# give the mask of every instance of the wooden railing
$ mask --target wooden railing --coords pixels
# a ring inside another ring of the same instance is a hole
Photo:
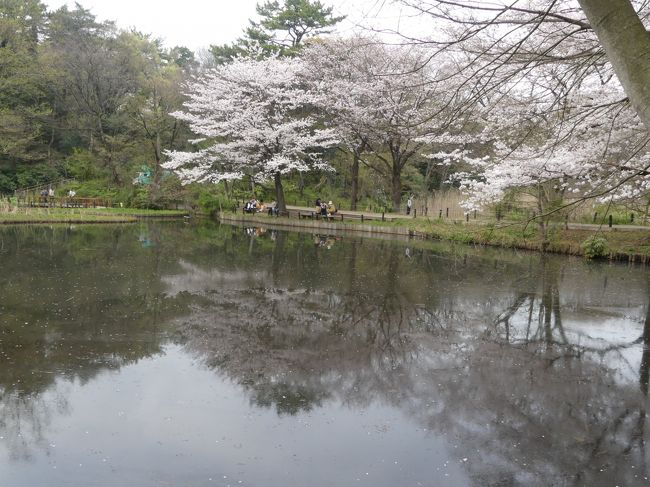
[[[87,208],[110,207],[114,206],[112,199],[102,198],[65,197],[35,196],[27,196],[25,197],[18,197],[17,200],[18,206],[52,208]]]

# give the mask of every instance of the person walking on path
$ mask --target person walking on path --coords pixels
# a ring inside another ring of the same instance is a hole
[[[411,210],[412,206],[412,198],[410,195],[407,201],[406,208],[406,214],[409,215],[410,215]]]

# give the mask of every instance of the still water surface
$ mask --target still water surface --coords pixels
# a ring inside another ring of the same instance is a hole
[[[646,410],[650,363],[649,272],[644,268],[426,242],[379,240],[244,229],[214,224],[150,223],[130,226],[4,227],[0,235],[0,486],[380,486],[650,485]]]

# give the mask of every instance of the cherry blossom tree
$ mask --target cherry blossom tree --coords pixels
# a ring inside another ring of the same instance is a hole
[[[470,93],[462,110],[484,128],[477,140],[492,144],[491,157],[471,159],[475,170],[458,176],[469,193],[468,209],[499,200],[510,187],[522,188],[536,196],[540,212],[552,211],[558,200],[571,195],[571,202],[592,198],[602,200],[636,199],[650,194],[649,161],[647,146],[647,119],[644,113],[646,84],[642,80],[650,69],[645,50],[630,49],[631,44],[641,46],[650,41],[640,19],[646,19],[649,10],[647,2],[632,0],[600,1],[519,0],[512,2],[478,2],[467,0],[400,0],[432,20],[434,35],[416,39],[403,32],[410,42],[422,43],[455,60],[457,84]],[[627,41],[635,36],[644,37],[637,42]]]
[[[358,50],[368,48],[378,42],[356,38],[345,40],[341,39],[319,42],[308,47],[302,54],[306,68],[304,76],[314,91],[321,93],[319,104],[328,114],[331,123],[341,138],[340,148],[352,155],[350,197],[352,210],[356,210],[359,188],[359,168],[363,157],[370,149],[369,139],[371,135],[365,123],[364,108],[370,108],[371,101],[376,92],[369,75],[359,64]]]
[[[199,149],[193,152],[168,152],[169,161],[164,164],[166,168],[174,170],[184,182],[216,182],[239,179],[247,175],[258,181],[274,179],[277,205],[280,211],[287,211],[281,177],[296,171],[331,170],[329,164],[322,159],[322,151],[337,144],[338,140],[332,129],[322,128],[309,110],[318,96],[306,89],[300,75],[304,70],[300,59],[274,57],[261,60],[238,59],[209,71],[187,85],[187,100],[184,111],[172,113],[175,117],[188,123],[192,131],[202,138],[193,141]]]
[[[320,101],[328,113],[345,146],[353,155],[353,189],[356,185],[354,175],[358,174],[358,165],[365,152],[373,155],[372,160],[366,157],[365,162],[390,181],[392,203],[394,211],[399,211],[402,197],[402,172],[408,164],[428,150],[427,144],[435,137],[448,133],[459,120],[453,116],[454,103],[460,92],[443,82],[445,70],[428,62],[431,53],[421,48],[384,45],[371,37],[324,41],[312,46],[303,54],[308,68],[306,76],[322,95]],[[353,200],[357,194],[353,191]]]
[[[493,112],[487,118],[491,127],[482,135],[491,134],[495,137],[493,156],[485,159],[474,159],[473,163],[482,170],[483,181],[469,181],[467,185],[478,191],[471,197],[474,203],[493,201],[500,198],[508,187],[522,187],[539,184],[545,181],[554,181],[558,188],[573,193],[606,199],[622,198],[635,195],[641,190],[648,189],[648,182],[632,177],[647,171],[648,156],[645,152],[646,136],[643,126],[632,110],[622,108],[615,103],[621,92],[600,87],[595,92],[581,92],[579,97],[592,99],[600,96],[596,110],[587,109],[587,100],[576,100],[576,106],[567,109],[571,113],[563,114],[564,122],[540,120],[542,114],[536,114],[531,104],[526,108],[518,106],[526,102],[518,100],[509,107],[504,107],[498,114]],[[611,100],[612,106],[607,107],[606,100]]]
[[[498,105],[492,106],[482,114],[484,129],[480,137],[491,143],[492,150],[489,157],[471,159],[472,171],[455,175],[469,195],[465,204],[468,209],[475,209],[500,200],[513,188],[533,196],[537,204],[538,221],[542,235],[546,236],[548,216],[554,212],[586,199],[628,201],[638,199],[650,192],[650,180],[647,176],[650,165],[650,157],[647,151],[647,131],[629,104],[621,104],[622,90],[615,80],[604,84],[598,79],[588,78],[566,97],[561,107],[553,108],[554,98],[542,96],[534,89],[527,94],[513,92],[501,97]]]

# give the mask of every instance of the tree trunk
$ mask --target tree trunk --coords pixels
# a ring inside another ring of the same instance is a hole
[[[401,192],[402,188],[401,183],[401,172],[399,164],[393,162],[392,181],[392,186],[391,190],[392,192],[393,212],[399,213],[401,206],[401,198],[402,194]]]
[[[274,178],[276,194],[276,205],[281,214],[286,212],[286,206],[280,172],[276,172]]]
[[[538,185],[537,200],[537,207],[539,216],[538,219],[538,224],[539,236],[541,244],[541,251],[545,252],[549,244],[548,237],[548,227],[547,223],[548,217],[544,215],[545,208],[546,208],[544,196],[545,194],[542,185]]]
[[[650,36],[635,11],[629,0],[578,0],[592,28],[596,34],[626,93],[646,129],[650,131]]]
[[[351,171],[351,210],[357,210],[358,190],[359,168],[360,159],[357,152],[353,152],[353,161]]]

